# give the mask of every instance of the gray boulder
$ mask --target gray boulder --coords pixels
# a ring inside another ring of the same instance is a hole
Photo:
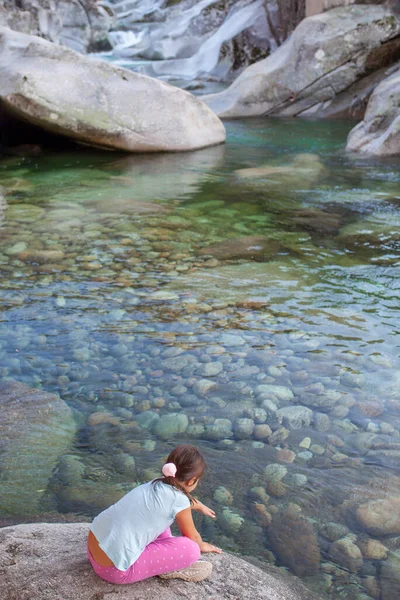
[[[0,474],[0,512],[3,516],[37,514],[43,510],[43,496],[60,456],[67,453],[71,448],[76,431],[76,427],[71,410],[59,396],[37,389],[32,389],[24,384],[16,382],[0,386]]]
[[[115,21],[113,10],[109,3],[102,4],[92,0],[22,0],[0,0],[0,25],[9,27],[14,30],[34,35],[38,35],[50,41],[64,45],[80,52],[84,52],[96,49],[109,49],[108,33]]]
[[[103,61],[92,59],[37,37],[21,34],[6,28],[0,28],[0,98],[5,110],[20,119],[52,133],[63,135],[85,144],[134,152],[187,151],[217,144],[225,141],[225,130],[221,122],[201,100],[184,91],[160,81],[114,66]]]
[[[304,406],[297,405],[295,406],[287,406],[282,408],[277,411],[277,415],[281,417],[284,425],[290,429],[299,429],[310,426],[313,416],[313,412],[311,409]]]
[[[223,92],[203,97],[210,107],[221,117],[229,118],[264,115],[294,116],[315,114],[326,109],[336,96],[365,75],[371,68],[371,57],[375,56],[385,43],[398,36],[400,29],[400,16],[387,7],[373,5],[371,6],[350,6],[337,8],[305,19],[299,24],[289,40],[269,57],[249,67]]]
[[[86,542],[89,526],[85,522],[64,524],[34,524],[6,527],[0,530],[0,597],[5,600],[92,600],[101,598],[127,600],[149,600],[160,597],[164,600],[183,600],[189,598],[200,600],[276,600],[318,600],[315,593],[308,592],[298,579],[269,564],[264,571],[237,557],[226,553],[219,555],[206,554],[206,559],[214,563],[211,578],[201,583],[190,583],[179,580],[164,581],[156,577],[135,584],[118,586],[104,582],[94,573],[86,555]]]
[[[368,103],[366,112],[363,121],[360,123],[350,132],[347,143],[347,150],[371,154],[381,156],[400,154],[400,69],[380,83],[371,96]]]

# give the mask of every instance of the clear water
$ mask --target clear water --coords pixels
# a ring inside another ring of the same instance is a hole
[[[400,451],[399,328],[400,171],[396,162],[348,156],[343,149],[351,123],[301,121],[250,120],[228,123],[227,145],[182,155],[127,156],[84,149],[79,152],[2,160],[0,174],[5,199],[0,203],[0,376],[57,393],[73,408],[80,433],[69,452],[79,460],[79,478],[55,472],[43,497],[43,510],[91,517],[134,484],[158,475],[163,459],[178,442],[192,442],[203,450],[210,467],[198,495],[218,511],[216,523],[198,520],[203,536],[227,549],[290,567],[326,598],[371,598],[361,584],[366,576],[379,578],[380,560],[366,559],[353,570],[338,562],[322,526],[329,522],[344,525],[361,541],[365,536],[354,516],[354,506],[366,499],[400,494],[399,460]],[[290,542],[299,557],[314,534],[320,548],[322,568],[314,573],[292,565],[271,541],[269,520],[282,522],[288,513],[300,515],[295,524],[307,523],[305,537]],[[280,422],[275,409],[290,405],[308,406],[313,412],[311,422]],[[167,413],[184,414],[181,433],[160,432],[153,420]],[[288,469],[281,483],[276,484],[263,470],[272,462]],[[393,536],[382,541],[389,549],[397,550],[400,538]],[[230,419],[232,430],[219,427],[214,419]],[[268,423],[275,437],[262,437]],[[265,171],[242,171],[268,166]]]

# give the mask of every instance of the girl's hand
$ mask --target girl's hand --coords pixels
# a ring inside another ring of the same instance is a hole
[[[211,552],[218,553],[222,553],[222,550],[219,548],[213,545],[206,542],[202,542],[199,544],[201,552],[206,553]]]
[[[217,517],[216,516],[214,511],[199,501],[197,499],[196,502],[194,506],[194,509],[206,516],[213,518]]]

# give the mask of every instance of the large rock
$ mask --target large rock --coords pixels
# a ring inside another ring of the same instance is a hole
[[[359,522],[364,528],[369,533],[376,536],[394,534],[400,534],[400,497],[387,497],[389,498],[374,500],[366,503],[359,506],[356,511],[356,515]]]
[[[86,144],[135,152],[182,151],[191,150],[221,143],[225,140],[225,130],[221,122],[201,100],[184,91],[157,80],[112,65],[105,62],[89,58],[39,38],[19,33],[0,27],[0,97],[5,110],[22,120],[56,134],[60,134]]]
[[[326,109],[338,94],[368,73],[378,51],[382,52],[382,45],[396,37],[400,32],[400,16],[384,6],[351,6],[337,8],[325,13],[309,17],[300,23],[289,40],[269,57],[247,68],[228,89],[222,92],[204,97],[206,101],[219,116],[227,118],[247,116],[269,115],[292,116],[314,114]]]
[[[150,600],[161,596],[165,600],[183,600],[189,598],[200,600],[277,600],[318,600],[316,594],[308,592],[299,580],[274,567],[270,566],[264,571],[241,559],[229,554],[213,555],[207,554],[205,558],[213,563],[213,572],[211,578],[199,584],[173,580],[166,582],[156,577],[135,584],[118,586],[104,582],[94,572],[86,556],[86,542],[89,526],[85,523],[65,524],[35,524],[6,527],[0,530],[0,597],[5,600],[92,600],[106,597],[110,600]]]
[[[250,236],[240,237],[228,239],[223,241],[200,249],[198,253],[201,256],[206,255],[210,255],[220,260],[232,259],[242,259],[265,260],[278,253],[281,248],[279,241],[265,237],[265,236],[252,235]]]
[[[0,387],[0,503],[0,513],[4,516],[34,514],[42,511],[41,501],[59,457],[69,450],[75,435],[76,427],[71,410],[60,397],[37,389],[32,389],[22,383],[11,383]]]
[[[268,539],[274,554],[276,554],[282,564],[288,567],[298,576],[305,576],[314,575],[319,571],[321,558],[320,551],[316,535],[311,525],[304,517],[288,508],[282,515],[277,515],[267,530]]]
[[[297,406],[287,406],[282,408],[278,410],[276,414],[283,419],[283,424],[290,429],[301,429],[310,426],[313,416],[313,412],[310,408],[303,406],[295,405]]]
[[[114,15],[109,3],[102,4],[92,0],[31,0],[0,0],[0,25],[9,27],[14,30],[43,37],[53,42],[60,43],[77,51],[84,52],[95,49],[109,49],[108,33],[114,22]]]
[[[360,123],[350,132],[347,143],[347,150],[360,152],[382,156],[400,154],[400,69],[382,82],[377,87],[370,98],[365,115],[364,120]]]

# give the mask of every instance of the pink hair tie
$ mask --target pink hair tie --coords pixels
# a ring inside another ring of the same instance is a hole
[[[175,464],[173,463],[166,463],[162,468],[162,472],[164,476],[169,477],[175,477],[177,470],[177,468]]]

